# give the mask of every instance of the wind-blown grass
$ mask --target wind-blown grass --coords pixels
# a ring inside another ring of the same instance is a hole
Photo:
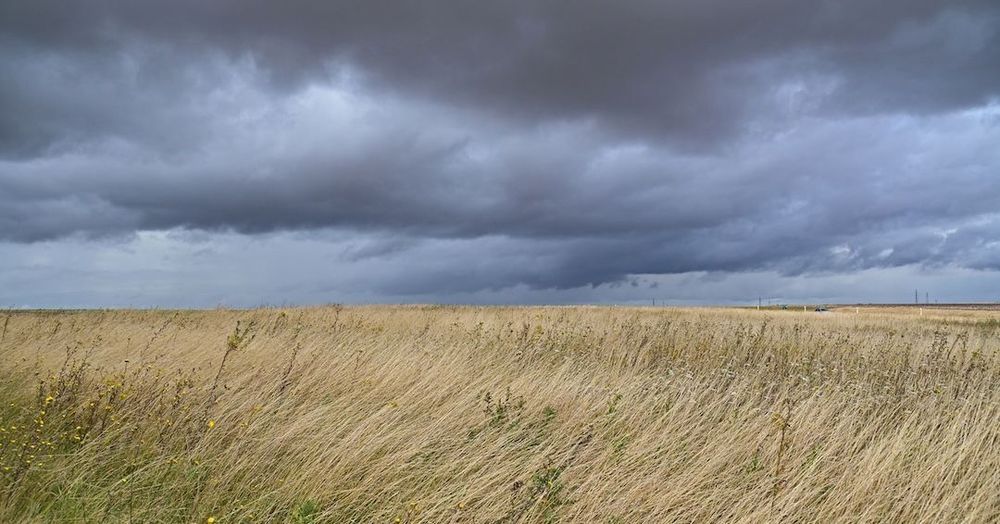
[[[0,344],[0,521],[275,522],[515,522],[828,521],[996,522],[1000,517],[1000,329],[992,313],[913,316],[872,314],[597,308],[330,307],[313,309],[190,312],[120,311],[11,313],[0,319],[7,329]]]

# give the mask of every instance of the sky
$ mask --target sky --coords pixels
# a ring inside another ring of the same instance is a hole
[[[116,0],[64,2],[0,0],[0,307],[195,307],[357,303],[536,303],[739,304],[758,302],[912,302],[914,294],[940,302],[1000,300],[1000,1],[619,0],[393,1]]]

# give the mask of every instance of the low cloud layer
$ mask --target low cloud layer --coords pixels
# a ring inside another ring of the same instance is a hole
[[[88,275],[142,273],[157,265],[176,283],[239,271],[211,247],[249,242],[261,247],[269,266],[246,266],[289,284],[260,290],[262,301],[380,299],[527,301],[642,298],[652,292],[620,293],[613,288],[695,274],[811,281],[851,276],[930,272],[972,279],[1000,270],[1000,8],[995,2],[585,2],[419,3],[109,2],[61,6],[10,2],[0,7],[0,267],[11,290],[37,288],[39,252],[85,261],[108,251],[139,249],[141,255],[78,267]],[[317,259],[292,277],[282,276],[282,249]],[[364,292],[325,272],[335,270],[368,283]],[[148,238],[170,238],[171,250],[158,253]],[[811,290],[788,285],[805,298]]]

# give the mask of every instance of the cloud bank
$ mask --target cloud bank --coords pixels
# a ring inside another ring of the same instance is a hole
[[[0,6],[0,251],[11,301],[84,303],[104,272],[121,275],[159,269],[178,291],[158,300],[183,304],[182,281],[221,282],[220,275],[243,271],[261,278],[284,279],[287,287],[258,287],[263,301],[380,300],[478,301],[639,299],[672,274],[766,275],[769,283],[897,273],[963,275],[966,283],[1000,269],[1000,9],[995,2],[544,2],[229,2],[103,2],[61,4],[10,2]],[[229,263],[211,246],[257,245],[262,266]],[[283,249],[316,261],[284,277]],[[44,278],[75,298],[32,294]],[[97,303],[121,303],[128,292],[112,287]],[[50,257],[79,261],[76,279]],[[738,300],[718,294],[697,277],[709,300]],[[163,237],[173,247],[160,254],[149,239]],[[95,254],[142,252],[97,263]],[[232,295],[222,291],[194,300],[199,305]],[[331,271],[368,283],[358,289]],[[803,297],[816,291],[792,286]]]

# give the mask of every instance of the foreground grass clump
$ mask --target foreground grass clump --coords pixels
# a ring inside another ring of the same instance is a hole
[[[990,312],[908,315],[899,313],[829,313],[582,308],[329,307],[316,309],[190,312],[113,311],[6,314],[0,352],[0,521],[277,522],[506,522],[835,521],[992,522],[1000,519],[1000,326]]]

